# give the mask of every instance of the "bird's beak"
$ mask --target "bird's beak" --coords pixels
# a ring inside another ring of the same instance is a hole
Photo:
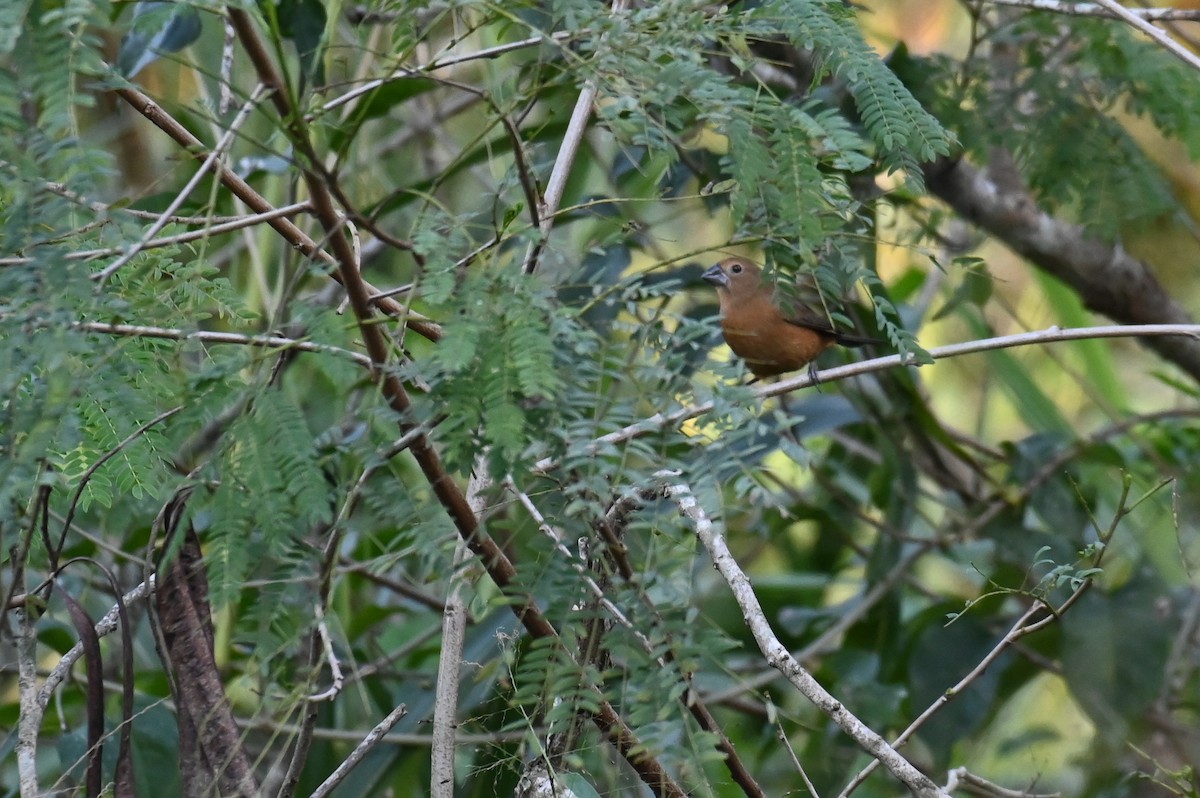
[[[706,270],[702,275],[702,279],[719,288],[728,288],[730,284],[730,279],[720,265],[715,265]]]

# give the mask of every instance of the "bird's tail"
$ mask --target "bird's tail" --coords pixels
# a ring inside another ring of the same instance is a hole
[[[876,338],[837,332],[835,332],[835,339],[838,344],[852,348],[872,344],[883,344],[886,342]]]

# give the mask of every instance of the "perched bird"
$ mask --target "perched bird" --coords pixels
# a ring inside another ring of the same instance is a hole
[[[728,258],[710,268],[702,274],[703,279],[716,287],[720,304],[720,320],[725,341],[733,351],[745,361],[750,371],[759,379],[803,368],[834,343],[852,347],[881,342],[876,339],[839,332],[825,319],[811,311],[800,309],[781,311],[774,299],[771,285],[764,280],[761,269],[753,262],[740,258]]]

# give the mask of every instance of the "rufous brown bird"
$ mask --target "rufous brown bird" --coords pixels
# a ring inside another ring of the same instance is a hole
[[[825,319],[813,312],[802,308],[781,310],[774,298],[772,287],[763,277],[760,267],[748,260],[734,257],[723,260],[703,273],[702,278],[716,287],[720,304],[720,321],[725,341],[733,351],[745,361],[750,371],[759,379],[799,369],[810,363],[826,349],[835,344],[853,347],[880,342],[876,339],[839,332]]]

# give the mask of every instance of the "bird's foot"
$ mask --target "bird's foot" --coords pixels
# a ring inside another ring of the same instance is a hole
[[[810,362],[807,368],[807,374],[811,382],[811,385],[817,388],[819,393],[821,382],[818,370],[815,362]]]

